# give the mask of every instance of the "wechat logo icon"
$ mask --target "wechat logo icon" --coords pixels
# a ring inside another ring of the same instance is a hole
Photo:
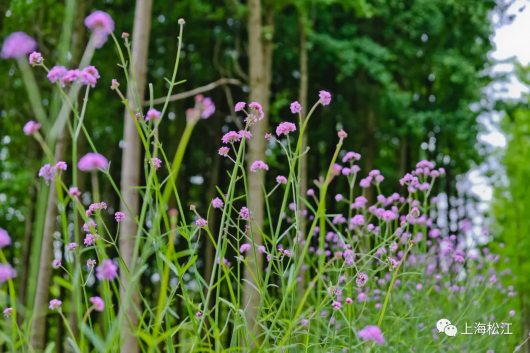
[[[437,321],[436,326],[437,328],[439,333],[443,332],[448,336],[456,336],[456,335],[458,331],[456,327],[457,326],[452,325],[450,321],[446,319],[441,319]]]

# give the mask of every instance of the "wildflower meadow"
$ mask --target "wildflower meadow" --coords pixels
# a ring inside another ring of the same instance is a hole
[[[223,78],[223,82],[192,88],[193,76],[220,63],[208,63],[192,71],[186,61],[197,60],[189,35],[200,45],[218,46],[222,42],[203,43],[192,33],[203,30],[193,18],[193,5],[175,21],[167,17],[175,36],[173,66],[164,68],[157,85],[146,80],[146,67],[153,70],[157,57],[148,57],[144,17],[152,11],[137,2],[133,27],[122,33],[115,28],[126,28],[119,11],[68,12],[76,2],[65,1],[63,27],[55,50],[44,44],[42,35],[22,27],[2,38],[2,62],[17,79],[4,81],[17,89],[16,101],[28,108],[12,114],[18,123],[2,133],[0,151],[3,183],[0,201],[26,200],[32,211],[21,213],[0,210],[0,328],[0,352],[513,352],[527,349],[528,334],[518,267],[511,268],[510,258],[525,258],[524,243],[503,241],[503,228],[487,215],[488,222],[478,224],[462,202],[449,212],[446,205],[459,202],[444,193],[464,180],[447,158],[453,152],[450,143],[431,154],[428,146],[415,153],[409,146],[393,160],[377,157],[374,151],[389,151],[371,141],[388,138],[369,131],[378,117],[363,124],[332,123],[332,114],[359,121],[361,114],[350,114],[343,103],[352,98],[350,87],[363,81],[340,86],[310,82],[302,99],[280,90],[271,97],[261,86],[271,69],[273,85],[289,84],[273,74],[261,37],[267,27],[251,28],[256,22],[267,21],[268,10],[255,14],[260,1],[253,0],[248,3],[248,86],[232,97],[230,85],[242,85],[237,79]],[[388,94],[381,102],[397,111],[397,86],[380,79]],[[27,181],[20,185],[10,180],[15,163],[29,163],[15,174]],[[376,17],[384,11],[360,0],[365,12],[371,8]],[[83,47],[69,48],[72,39],[86,38]],[[428,122],[410,117],[411,130]],[[320,33],[308,32],[311,43],[318,46]],[[375,50],[367,43],[352,47],[361,52]],[[16,219],[29,219],[27,234]],[[116,121],[120,122],[118,141],[107,136],[116,132]],[[14,143],[32,147],[16,152]],[[318,131],[328,131],[323,139],[314,139]],[[310,51],[304,60],[319,61]],[[371,61],[370,68],[379,71],[377,62]],[[450,222],[441,222],[445,211]],[[433,130],[446,128],[443,121]],[[398,130],[391,126],[385,136]]]

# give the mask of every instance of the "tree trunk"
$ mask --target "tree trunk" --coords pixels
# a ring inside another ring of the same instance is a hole
[[[124,111],[124,138],[125,144],[123,151],[121,174],[121,193],[123,197],[123,202],[120,208],[123,213],[127,215],[120,228],[119,245],[123,259],[127,267],[131,267],[137,229],[137,225],[134,217],[139,213],[139,196],[137,190],[132,188],[140,185],[140,172],[142,161],[141,145],[137,129],[127,109]],[[141,101],[144,97],[147,68],[147,59],[152,7],[152,0],[136,0],[135,15],[132,39],[132,61],[136,75],[138,94]],[[125,329],[121,340],[125,339],[121,347],[121,352],[134,353],[139,351],[138,340]],[[132,296],[132,303],[127,303],[126,314],[134,327],[138,325],[138,319],[134,307],[140,303],[138,293],[135,289]],[[127,277],[124,268],[120,268],[120,276],[125,285],[120,289],[120,296],[125,296],[123,289],[127,287]],[[134,87],[128,87],[127,98],[131,103],[135,101]],[[136,102],[137,108],[141,110],[141,102]],[[132,215],[128,213],[125,203],[130,208]]]
[[[306,32],[303,17],[306,14],[302,12],[300,15],[300,76],[299,97],[299,102],[302,107],[301,116],[305,119],[308,109],[308,63],[306,43]],[[300,169],[301,167],[300,184],[300,196],[305,199],[308,187],[307,162],[307,154],[304,154],[301,159]],[[307,211],[306,203],[300,202],[299,210],[301,210],[300,223],[300,229],[303,239],[307,239],[305,226],[306,218],[303,213]],[[306,132],[302,137],[302,152],[305,151],[308,145],[308,137]],[[302,275],[302,280],[298,282],[298,289],[301,294],[304,289],[303,273]],[[301,241],[298,246],[298,255],[301,256],[302,245]]]
[[[56,230],[58,209],[57,204],[57,195],[55,186],[55,182],[51,182],[46,211],[46,216],[41,251],[40,266],[34,305],[34,319],[32,323],[30,343],[34,350],[38,352],[44,350],[45,344],[46,320],[46,314],[49,298],[49,287],[53,269],[51,265],[54,255],[53,243],[54,239],[54,233]],[[54,159],[55,163],[65,158],[68,141],[68,130],[64,128],[55,146],[55,155]]]
[[[250,129],[253,136],[248,143],[248,165],[257,160],[265,160],[265,140],[264,136],[268,128],[269,96],[270,75],[272,60],[272,32],[267,39],[263,37],[261,0],[248,0],[249,16],[248,20],[249,46],[248,50],[249,62],[250,102],[258,102],[262,105],[264,113],[264,119],[253,125]],[[249,208],[252,212],[253,226],[263,229],[264,207],[264,197],[262,189],[263,178],[261,173],[253,173],[247,170],[248,180],[248,188]],[[245,282],[244,286],[245,294],[243,306],[246,308],[247,320],[249,327],[257,336],[259,328],[257,314],[260,301],[260,296],[250,284]],[[263,257],[259,252],[255,258],[252,250],[248,257],[248,264],[256,273],[260,273],[263,266]],[[254,231],[252,236],[256,245],[261,245],[263,241],[260,232]],[[249,271],[244,271],[244,278],[251,283],[255,282]],[[270,25],[273,21],[273,13],[271,8],[267,15],[266,20]]]
[[[33,224],[36,199],[36,185],[31,185],[28,190],[29,198],[29,203],[25,221],[24,240],[24,244],[22,248],[22,254],[20,262],[19,282],[17,294],[19,302],[26,306],[27,291],[29,271],[29,265],[31,249],[31,245],[33,232]],[[35,160],[30,156],[36,154],[32,151],[37,151],[37,146],[32,143],[32,148],[29,153],[30,155],[29,160]],[[22,316],[16,319],[22,320]],[[20,320],[19,325],[21,324]]]

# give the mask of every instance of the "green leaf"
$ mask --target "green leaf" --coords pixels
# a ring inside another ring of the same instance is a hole
[[[53,279],[54,282],[61,286],[70,291],[72,291],[72,284],[69,282],[58,276],[54,276]]]
[[[81,327],[82,332],[83,332],[94,346],[98,352],[104,352],[105,350],[105,345],[104,341],[85,324],[84,323]]]
[[[53,353],[54,351],[55,346],[55,342],[50,342],[46,348],[44,352],[45,353]]]
[[[68,344],[69,342],[75,352],[77,353],[81,353],[80,349],[79,348],[76,343],[75,343],[71,337],[69,337],[67,338]]]

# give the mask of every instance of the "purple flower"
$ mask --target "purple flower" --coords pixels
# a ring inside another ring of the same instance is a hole
[[[356,161],[354,160],[359,160],[361,159],[361,155],[357,153],[353,152],[349,152],[342,158],[343,163],[347,163],[346,162],[351,160]]]
[[[328,92],[323,90],[319,92],[319,96],[321,104],[325,106],[330,104],[331,98],[331,94]]]
[[[222,208],[224,205],[223,201],[218,197],[216,198],[212,201],[212,206],[215,208]]]
[[[215,113],[216,108],[211,98],[207,97],[203,99],[202,104],[201,118],[203,119],[207,119],[208,118]]]
[[[64,74],[60,79],[61,88],[66,86],[66,84],[74,82],[80,75],[82,73],[77,69],[73,69],[75,70],[67,70]]]
[[[10,317],[13,310],[11,307],[7,307],[9,308],[6,308],[3,312],[4,317]]]
[[[60,260],[56,259],[52,262],[52,267],[55,269],[59,268],[60,266],[61,268],[61,264]]]
[[[244,253],[247,250],[251,248],[251,245],[249,244],[244,244],[242,245],[241,245],[240,249],[240,253]]]
[[[0,264],[0,284],[1,284],[7,281],[16,277],[16,272],[12,267],[10,264]]]
[[[151,165],[156,169],[154,170],[158,170],[161,166],[162,161],[158,158],[151,158],[150,161]]]
[[[377,344],[380,345],[384,344],[385,340],[379,327],[378,327],[374,325],[369,325],[364,328],[358,332],[359,337],[364,340],[367,341],[373,341]]]
[[[78,246],[78,244],[74,242],[73,242],[69,244],[68,243],[67,249],[68,251],[72,251],[76,249]]]
[[[361,272],[357,275],[356,282],[356,283],[358,287],[362,287],[366,284],[368,280],[368,276],[363,272]]]
[[[282,176],[277,176],[276,181],[278,182],[276,183],[283,184],[287,184],[287,180],[286,177]]]
[[[246,103],[244,102],[238,102],[235,106],[235,111],[238,112],[244,109],[246,105]]]
[[[96,239],[95,235],[91,234],[87,234],[84,240],[84,244],[87,246],[91,246],[91,245],[95,244],[96,240]]]
[[[290,108],[292,113],[294,114],[299,113],[302,109],[302,107],[298,101],[294,101],[296,102],[291,103]]]
[[[103,169],[103,170],[108,168],[108,162],[105,157],[98,153],[88,153],[80,159],[78,163],[78,169],[82,171],[93,171],[99,169]]]
[[[230,150],[228,147],[223,146],[223,147],[220,148],[218,152],[220,156],[227,157]]]
[[[44,61],[43,60],[41,53],[35,51],[29,55],[29,59],[28,60],[30,65],[34,67],[36,64],[40,64]]]
[[[101,298],[96,296],[97,297],[92,297],[89,299],[91,303],[92,303],[96,310],[97,311],[101,312],[103,311],[105,306],[105,302]]]
[[[96,263],[96,260],[92,259],[88,259],[90,260],[87,260],[87,267],[92,268],[96,265],[97,261]]]
[[[341,138],[346,138],[348,135],[345,131],[341,129],[338,133],[338,137]]]
[[[119,83],[116,79],[112,79],[110,88],[112,89],[110,90],[114,90],[118,88],[120,84]]]
[[[124,213],[120,212],[116,212],[115,215],[115,220],[118,222],[120,222],[125,219],[125,217]]]
[[[2,46],[1,55],[4,59],[14,58],[18,58],[23,57],[30,54],[37,48],[37,44],[35,40],[24,32],[14,32],[7,37],[4,42]]]
[[[66,162],[62,161],[58,161],[60,162],[57,162],[54,168],[57,170],[61,170],[65,171],[67,170],[67,166]]]
[[[258,120],[262,120],[264,117],[264,113],[262,107],[259,103],[255,102],[251,102],[249,105],[249,106],[253,111],[254,115],[256,112],[258,115]]]
[[[247,207],[242,207],[240,211],[240,214],[243,219],[249,220],[250,216],[250,212]]]
[[[92,32],[95,37],[95,47],[100,49],[107,40],[108,35],[114,31],[114,22],[109,14],[105,12],[99,10],[92,13],[85,18],[84,22],[86,27],[92,30]]]
[[[29,136],[36,132],[41,128],[41,124],[34,121],[28,121],[30,122],[26,123],[23,129],[24,134],[28,136]]]
[[[251,172],[255,172],[261,169],[263,170],[267,170],[267,172],[269,168],[267,164],[262,161],[258,160],[259,161],[256,161],[251,165],[250,170]]]
[[[93,66],[88,66],[79,72],[78,75],[79,78],[81,83],[85,85],[90,85],[91,87],[95,87],[95,85],[100,77],[100,76],[97,69]]]
[[[54,83],[61,80],[62,78],[68,71],[64,66],[55,66],[48,72],[47,77],[51,83]]]
[[[115,279],[117,275],[118,267],[113,261],[109,259],[106,259],[102,261],[101,265],[96,268],[96,277],[100,280],[113,280]]]
[[[147,113],[145,119],[147,121],[155,119],[160,119],[161,115],[161,112],[155,109],[150,109]]]
[[[331,305],[336,309],[340,309],[342,306],[342,304],[340,302],[336,301],[334,301]]]
[[[48,164],[44,165],[40,170],[38,176],[44,178],[46,181],[47,185],[49,185],[50,181],[53,181],[55,177],[57,170],[57,169],[61,169],[66,170],[66,163],[62,162],[58,162],[56,166],[53,167]]]
[[[250,131],[244,131],[242,130],[238,132],[239,137],[241,138],[245,137],[245,138],[249,139],[253,136],[252,135]]]
[[[54,310],[60,307],[62,303],[60,300],[56,299],[52,299],[49,303],[49,309]]]
[[[222,137],[222,142],[226,144],[235,142],[240,141],[241,137],[238,133],[234,131],[231,131],[227,133]]]
[[[287,136],[290,132],[292,132],[296,131],[296,127],[295,124],[288,122],[282,122],[284,123],[280,123],[276,130],[276,134],[279,136],[283,134]]]
[[[0,249],[5,247],[9,245],[11,245],[11,239],[7,231],[1,228],[0,229]]]
[[[197,226],[205,228],[207,225],[207,221],[202,218],[200,218],[195,222]]]

